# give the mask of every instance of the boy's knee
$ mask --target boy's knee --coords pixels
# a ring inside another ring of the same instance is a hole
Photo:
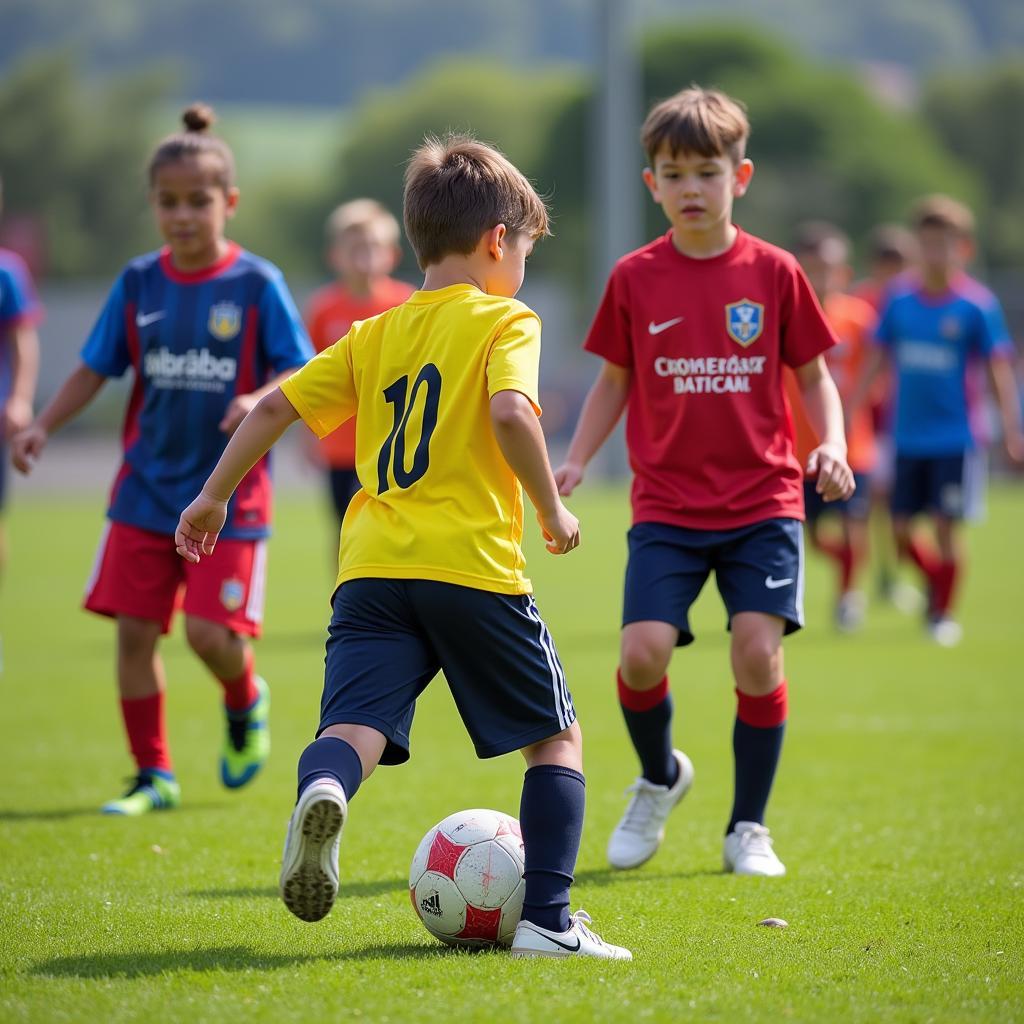
[[[781,628],[771,622],[765,623],[755,621],[738,628],[734,626],[732,642],[732,658],[738,684],[745,690],[752,687],[758,690],[769,688],[781,678],[782,653],[781,640]]]
[[[119,617],[117,633],[118,653],[123,658],[132,659],[152,657],[160,634],[160,624],[147,620],[129,617]]]
[[[225,627],[209,621],[188,616],[186,620],[186,638],[190,647],[197,656],[204,660],[215,658],[223,652],[231,637],[230,631]]]
[[[621,648],[620,673],[623,681],[631,689],[646,690],[658,685],[666,673],[671,656],[671,648],[666,651],[663,644],[653,638],[645,636],[630,636],[624,635]]]

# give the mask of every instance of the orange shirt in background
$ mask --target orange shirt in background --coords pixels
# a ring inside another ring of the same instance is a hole
[[[338,282],[326,285],[314,293],[308,304],[305,318],[310,337],[317,352],[323,351],[347,334],[353,323],[375,316],[403,303],[416,290],[408,284],[391,278],[385,278],[375,283],[369,296],[355,297]],[[330,468],[344,469],[355,467],[355,418],[349,420],[319,442],[323,459]]]
[[[861,376],[872,345],[872,338],[877,319],[876,311],[862,299],[847,294],[833,294],[823,304],[825,315],[841,342],[825,353],[826,364],[836,384],[845,408]],[[865,404],[847,428],[848,462],[854,473],[868,473],[873,469],[876,456],[875,439],[870,410]],[[784,382],[794,421],[797,456],[804,466],[810,453],[819,441],[806,415],[798,381],[793,371],[785,369]]]

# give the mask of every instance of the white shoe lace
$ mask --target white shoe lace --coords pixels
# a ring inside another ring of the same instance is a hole
[[[578,929],[582,933],[591,940],[601,946],[607,946],[603,939],[588,928],[587,925],[592,924],[592,919],[588,913],[581,908],[571,915],[570,922],[570,930]]]
[[[755,824],[754,826],[745,830],[739,834],[739,844],[742,852],[758,856],[774,857],[769,830],[761,824]]]
[[[620,830],[644,834],[649,832],[660,809],[658,797],[664,797],[664,787],[654,787],[644,779],[640,778],[626,790],[626,794],[633,794],[619,827]]]

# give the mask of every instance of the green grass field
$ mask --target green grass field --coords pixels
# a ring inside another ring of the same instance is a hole
[[[461,807],[490,806],[516,813],[522,768],[517,756],[476,763],[443,683],[436,681],[418,710],[410,765],[383,769],[358,793],[342,845],[343,894],[328,920],[313,926],[292,919],[275,895],[280,852],[292,798],[295,760],[316,725],[330,581],[328,529],[319,502],[282,496],[271,558],[266,634],[257,661],[274,688],[273,755],[266,772],[245,792],[228,794],[216,782],[221,723],[216,690],[175,634],[166,644],[170,733],[185,804],[179,812],[134,820],[104,818],[95,812],[129,773],[114,694],[111,626],[77,610],[101,522],[102,497],[16,495],[8,520],[12,552],[2,600],[4,659],[0,721],[0,1021],[516,1021],[1004,1021],[1024,1019],[1024,726],[1021,698],[1024,491],[996,488],[988,524],[970,532],[971,568],[964,597],[965,642],[952,652],[929,645],[917,621],[875,606],[861,635],[838,638],[829,626],[830,582],[822,564],[811,562],[808,583],[809,627],[786,646],[792,702],[789,737],[768,820],[790,875],[780,880],[742,879],[720,873],[720,846],[731,790],[730,730],[734,707],[719,597],[709,585],[696,608],[698,641],[673,663],[679,743],[692,756],[698,776],[657,858],[635,873],[611,873],[602,852],[636,769],[613,696],[626,511],[624,492],[591,490],[577,501],[585,545],[568,559],[547,557],[531,532],[532,577],[568,672],[587,743],[588,813],[574,896],[608,938],[634,949],[633,964],[517,962],[500,953],[466,954],[445,950],[417,922],[405,891],[409,860],[423,831]],[[756,927],[768,915],[787,919],[785,931]]]

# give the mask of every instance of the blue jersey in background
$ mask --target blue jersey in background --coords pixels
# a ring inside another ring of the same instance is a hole
[[[278,268],[233,244],[217,265],[187,274],[173,267],[168,249],[132,260],[119,277],[80,355],[87,366],[103,376],[119,377],[132,367],[135,377],[124,423],[124,462],[114,484],[108,515],[113,520],[160,533],[173,534],[181,512],[199,492],[229,439],[217,428],[234,397],[258,389],[273,376],[304,363],[314,354],[303,323]],[[222,538],[255,539],[268,534],[271,508],[269,469],[266,457],[247,474],[232,498]]]
[[[969,389],[969,368],[974,360],[1012,351],[1009,335],[999,302],[989,290],[970,278],[962,277],[946,292],[936,296],[923,291],[918,283],[904,281],[887,297],[877,330],[878,341],[889,351],[894,370],[893,431],[896,450],[904,455],[923,456],[955,455],[975,447]]]
[[[10,340],[12,329],[22,324],[36,322],[41,318],[42,308],[36,296],[30,275],[22,258],[10,250],[0,249],[0,406],[6,401],[9,395],[12,381],[12,356]]]

